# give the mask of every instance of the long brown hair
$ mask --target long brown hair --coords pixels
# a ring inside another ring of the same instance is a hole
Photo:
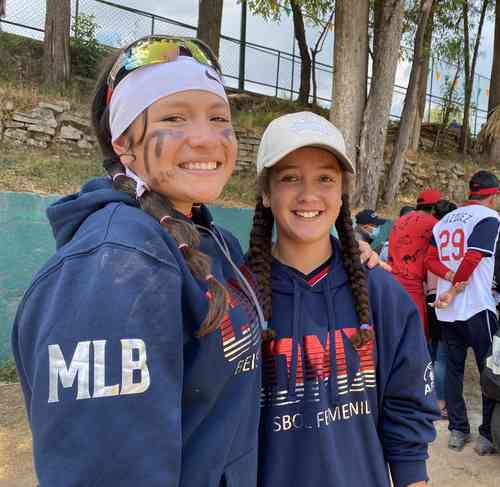
[[[263,309],[265,319],[269,321],[272,316],[272,289],[271,285],[272,237],[274,218],[270,208],[264,206],[262,197],[264,193],[269,194],[270,189],[269,178],[271,169],[264,169],[259,178],[257,199],[250,240],[247,262],[255,276],[258,295]],[[350,288],[353,295],[356,312],[361,328],[349,338],[355,347],[360,347],[374,338],[373,329],[366,327],[370,322],[368,292],[365,272],[360,260],[360,249],[354,234],[349,202],[349,194],[345,191],[342,195],[342,205],[335,225],[341,242],[343,263],[348,276]],[[343,187],[347,189],[348,185],[344,180]]]
[[[153,191],[146,191],[137,200],[140,208],[159,221],[163,227],[175,241],[180,249],[193,276],[198,279],[207,281],[208,289],[207,297],[208,301],[208,313],[197,334],[202,337],[218,328],[228,308],[226,288],[211,274],[211,260],[209,256],[198,250],[200,243],[200,235],[194,225],[176,217],[176,211],[167,196]],[[121,52],[111,58],[98,79],[91,109],[92,124],[104,158],[103,166],[106,171],[113,181],[112,189],[127,193],[135,199],[136,195],[136,184],[134,180],[125,175],[125,167],[115,153],[112,145],[109,121],[109,107],[106,99],[107,93],[107,79],[109,72]],[[143,120],[143,132],[137,144],[141,142],[144,138],[147,127],[147,110],[141,115]],[[135,144],[127,129],[126,133],[131,149]]]

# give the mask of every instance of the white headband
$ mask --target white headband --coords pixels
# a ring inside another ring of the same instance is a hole
[[[180,56],[176,61],[151,65],[134,70],[119,82],[111,97],[110,108],[110,124],[111,136],[113,143],[144,110],[159,99],[172,94],[189,90],[198,90],[211,92],[220,97],[228,104],[228,100],[221,79],[217,72],[209,66],[200,63],[190,57]]]

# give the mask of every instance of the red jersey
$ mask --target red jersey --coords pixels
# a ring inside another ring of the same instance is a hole
[[[396,220],[392,228],[389,238],[389,263],[392,267],[392,271],[396,278],[403,280],[420,281],[421,283],[426,280],[426,269],[424,262],[427,251],[432,239],[432,230],[434,226],[438,221],[435,217],[428,213],[421,211],[413,211]]]

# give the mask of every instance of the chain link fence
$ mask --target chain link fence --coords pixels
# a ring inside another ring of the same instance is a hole
[[[97,40],[102,44],[114,47],[122,47],[139,37],[151,34],[162,34],[192,36],[196,35],[196,27],[161,16],[119,5],[103,0],[71,0],[72,22],[80,15],[94,15],[97,25]],[[300,57],[296,54],[275,49],[271,47],[247,42],[245,46],[245,68],[244,85],[246,90],[277,97],[291,99],[297,95],[300,83]],[[6,18],[1,19],[0,26],[3,31],[43,40],[46,5],[46,0],[9,0],[7,4]],[[429,78],[426,99],[426,121],[434,121],[439,112],[446,103],[446,95],[451,80],[453,80],[456,67],[447,63],[433,60],[429,70]],[[237,39],[222,35],[219,56],[225,79],[226,85],[234,88],[238,86],[239,76],[239,59],[241,42]],[[489,79],[480,75],[475,75],[470,122],[471,131],[475,136],[486,121],[489,90]],[[333,66],[317,62],[316,70],[318,103],[328,108],[331,104],[331,91],[333,76]],[[391,117],[396,120],[400,117],[406,91],[406,86],[395,84]],[[454,104],[459,112],[463,107],[463,72],[457,77],[454,99]]]

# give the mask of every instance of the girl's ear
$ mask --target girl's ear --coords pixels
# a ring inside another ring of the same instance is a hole
[[[126,134],[121,134],[113,143],[112,141],[112,146],[114,151],[120,158],[120,162],[126,166],[129,166],[131,162],[135,161],[135,157],[126,157],[131,155],[127,152],[130,148],[130,142]]]
[[[263,192],[262,195],[263,206],[266,208],[270,208],[271,206],[269,195],[267,193]]]

